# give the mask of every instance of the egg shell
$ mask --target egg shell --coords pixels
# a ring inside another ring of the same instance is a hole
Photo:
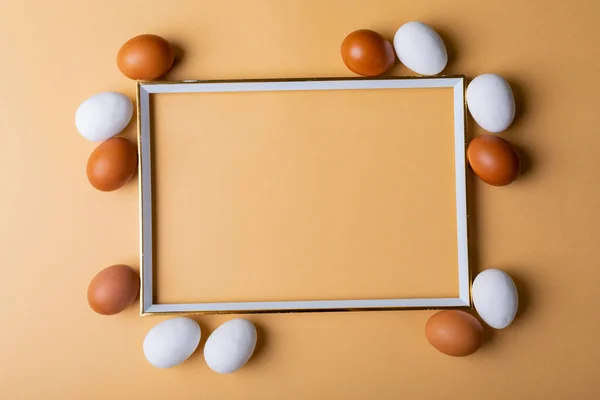
[[[112,191],[121,187],[131,179],[135,174],[137,166],[137,149],[134,144],[124,138],[119,137],[112,138],[101,144],[93,151],[88,160],[86,171],[89,182],[97,189],[101,191]]]
[[[504,186],[513,182],[517,177],[520,171],[520,162],[518,154],[511,144],[505,140],[496,136],[486,134],[474,138],[469,144],[467,151],[467,157],[471,168],[479,178],[490,185],[499,186]]]
[[[483,342],[483,328],[480,322],[473,316],[465,311],[457,310],[446,310],[434,314],[428,321],[426,325],[426,336],[429,342],[439,351],[447,355],[458,357],[468,356],[478,350]]]
[[[513,280],[506,272],[496,269],[489,269],[480,273],[475,279],[472,286],[472,295],[473,303],[479,315],[488,326],[497,329],[503,329],[509,326],[513,321],[516,315],[518,308],[518,292]]]
[[[149,363],[158,368],[170,368],[182,363],[190,357],[195,351],[200,343],[201,331],[199,324],[193,319],[182,317],[176,317],[162,322],[150,329],[145,338],[143,344],[143,348],[144,354]]]
[[[114,265],[100,271],[91,281],[88,287],[87,296],[88,303],[93,310],[98,313],[104,315],[111,315],[116,314],[124,310],[134,302],[139,292],[140,282],[138,273],[130,267],[126,265]]]
[[[515,114],[515,102],[513,92],[509,84],[504,78],[499,75],[493,74],[483,74],[473,79],[467,88],[466,95],[467,104],[470,113],[478,125],[488,132],[497,133],[501,132],[507,129],[513,121]]]
[[[120,49],[117,56],[117,65],[121,72],[130,79],[139,80],[151,80],[156,79],[167,73],[172,66],[174,61],[174,52],[170,43],[165,39],[159,36],[150,34],[144,34],[129,39]]]
[[[346,36],[341,46],[341,52],[342,60],[349,69],[355,73],[365,76],[376,76],[384,73],[388,71],[393,67],[396,58],[392,44],[377,32],[371,30],[362,29],[353,32]]]
[[[236,371],[246,364],[253,354],[257,340],[257,332],[255,327],[249,320],[239,318],[231,320],[226,322],[217,328],[209,337],[206,342],[204,350],[205,361],[212,370],[222,374],[231,373]]]
[[[444,42],[438,33],[433,29],[424,23],[413,21],[405,24],[400,27],[395,34],[393,42],[396,53],[401,63],[416,73],[424,75],[435,75],[441,73],[446,66],[448,59],[447,51]]]
[[[104,141],[120,133],[129,123],[133,114],[133,105],[131,100],[124,94],[117,92],[104,92],[93,95],[83,102],[77,109],[75,119],[76,128],[83,137],[91,141],[99,142]]]

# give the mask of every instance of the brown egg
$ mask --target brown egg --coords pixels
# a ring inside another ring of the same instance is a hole
[[[425,330],[428,341],[439,351],[450,356],[461,357],[469,355],[477,351],[483,342],[483,328],[480,322],[473,316],[465,311],[455,310],[447,310],[436,313],[428,320]]]
[[[467,155],[469,163],[472,169],[479,178],[490,185],[499,186],[504,186],[513,182],[518,176],[520,169],[520,161],[517,153],[510,143],[503,139],[493,135],[486,134],[474,138],[470,143],[467,150]]]
[[[345,38],[341,46],[341,52],[342,60],[349,69],[355,73],[365,76],[375,76],[385,73],[393,67],[396,57],[392,44],[378,33],[370,30],[363,29],[352,32]]]
[[[117,56],[117,65],[121,72],[130,79],[141,80],[152,80],[160,77],[170,70],[174,61],[174,52],[170,43],[160,36],[149,34],[144,34],[135,37],[127,41],[120,49]]]
[[[93,151],[88,160],[87,167],[87,176],[90,183],[97,189],[103,191],[112,191],[118,189],[126,183],[135,175],[137,164],[137,149],[131,142],[124,138],[112,138],[102,143]]]
[[[87,296],[88,302],[91,308],[96,312],[103,315],[111,315],[116,314],[124,310],[134,302],[138,295],[140,284],[140,279],[137,272],[127,265],[113,265],[101,271],[93,278],[88,287]]]

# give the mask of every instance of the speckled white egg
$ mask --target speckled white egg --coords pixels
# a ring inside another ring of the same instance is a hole
[[[206,362],[211,369],[221,374],[231,373],[236,371],[246,364],[253,354],[257,340],[257,334],[255,326],[248,320],[239,318],[231,320],[226,322],[217,328],[207,339],[204,349],[204,355]]]
[[[491,327],[497,329],[502,329],[508,327],[513,321],[516,315],[518,308],[518,295],[516,287],[511,277],[503,271],[496,269],[489,269],[480,273],[473,282],[472,289],[472,297],[475,308],[483,321]]]
[[[201,336],[201,331],[197,322],[189,318],[179,317],[164,321],[153,327],[146,336],[143,345],[143,349],[146,359],[154,366],[160,368],[168,368],[173,367],[182,363],[192,355],[197,348],[199,344]]]
[[[91,141],[98,142],[104,141],[120,133],[129,123],[133,114],[133,106],[132,102],[126,95],[116,92],[103,92],[94,95],[82,103],[77,109],[75,119],[76,128],[83,137]]]
[[[396,53],[401,63],[413,71],[423,75],[435,75],[441,73],[446,66],[448,59],[447,51],[444,42],[438,33],[433,29],[424,23],[413,21],[405,24],[400,27],[395,34],[393,42]]]
[[[501,76],[494,74],[483,74],[473,79],[468,86],[466,93],[466,98],[469,111],[472,116],[479,126],[489,132],[498,133],[507,129],[513,121],[515,114],[515,102],[512,89],[507,81]]]

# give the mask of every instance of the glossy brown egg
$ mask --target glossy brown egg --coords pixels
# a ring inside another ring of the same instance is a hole
[[[135,37],[127,41],[120,49],[117,56],[117,65],[121,72],[130,79],[141,80],[151,80],[156,79],[164,75],[172,67],[174,60],[174,52],[170,43],[160,36],[149,34],[144,34]]]
[[[513,182],[518,176],[520,169],[520,163],[518,155],[516,151],[510,143],[503,139],[493,135],[486,134],[474,138],[470,143],[467,150],[467,158],[472,169],[479,178],[490,185],[499,186],[504,186]]]
[[[377,32],[362,29],[352,32],[345,38],[341,46],[341,53],[342,59],[346,66],[352,71],[357,74],[365,76],[374,76],[382,74],[388,71],[393,67],[396,57],[392,44]]]
[[[137,164],[137,150],[134,144],[124,138],[112,138],[102,143],[93,151],[88,160],[87,167],[87,176],[90,183],[97,189],[101,191],[112,191],[118,189],[126,183],[135,175]]]
[[[478,350],[483,342],[483,328],[479,320],[467,312],[458,310],[446,310],[434,314],[428,321],[426,325],[426,336],[431,345],[441,352],[448,355],[458,357],[468,356]]]
[[[111,315],[116,314],[124,310],[134,302],[139,292],[140,283],[140,279],[137,272],[127,265],[113,265],[101,271],[93,278],[88,287],[87,296],[88,302],[91,308],[96,312],[103,315]]]

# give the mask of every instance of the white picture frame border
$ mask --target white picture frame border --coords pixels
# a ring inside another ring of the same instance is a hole
[[[310,78],[292,79],[204,81],[199,80],[138,82],[136,91],[138,132],[140,225],[140,269],[141,275],[140,308],[141,315],[168,314],[194,314],[296,312],[427,309],[462,308],[471,307],[470,289],[471,283],[467,229],[466,144],[466,107],[465,98],[466,76],[440,76],[436,77],[331,78]],[[168,93],[191,93],[332,90],[415,89],[421,88],[453,88],[456,209],[458,257],[457,264],[459,296],[454,298],[414,298],[347,300],[291,301],[249,302],[226,302],[163,304],[155,303],[153,223],[152,158],[150,95]]]

